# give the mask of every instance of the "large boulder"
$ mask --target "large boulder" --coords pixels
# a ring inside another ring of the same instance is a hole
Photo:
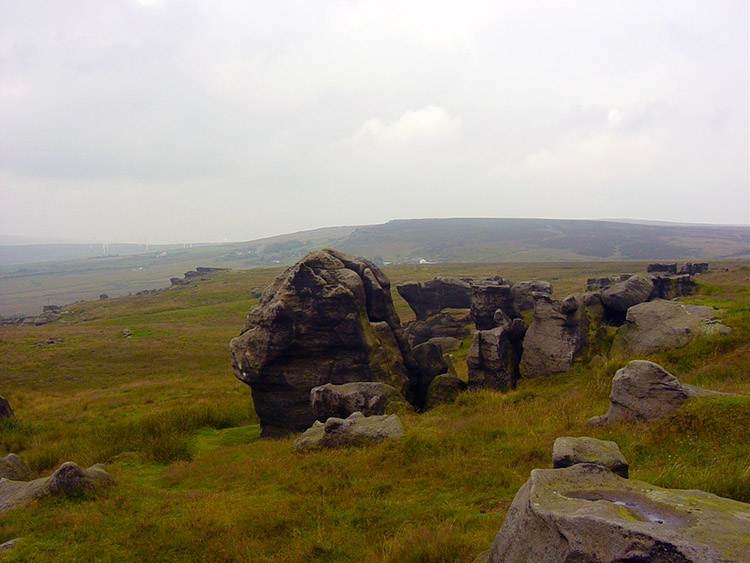
[[[29,481],[33,479],[33,474],[29,467],[17,455],[10,453],[0,459],[0,478],[3,478],[15,481]]]
[[[355,382],[340,385],[328,384],[313,388],[310,394],[310,401],[312,410],[317,420],[324,421],[331,417],[346,418],[354,412],[360,412],[366,416],[378,415],[395,413],[405,409],[411,409],[411,405],[406,400],[396,389],[389,385],[379,382]]]
[[[477,330],[474,334],[471,345],[466,358],[468,370],[468,385],[470,389],[487,388],[506,391],[514,388],[519,375],[519,366],[520,356],[518,342],[511,338],[511,333],[507,324],[490,330]]]
[[[15,418],[14,413],[8,401],[2,397],[0,397],[0,420]]]
[[[594,463],[604,467],[624,478],[628,478],[628,463],[615,442],[595,439],[588,437],[560,437],[555,440],[553,447],[553,469],[562,468],[583,463]]]
[[[296,439],[292,446],[294,451],[299,452],[348,446],[359,446],[376,444],[389,439],[395,440],[403,437],[403,426],[398,416],[394,414],[365,417],[362,413],[356,412],[345,419],[332,417],[325,422],[315,421],[312,426]]]
[[[359,381],[380,381],[394,387],[408,398],[410,391],[409,368],[404,365],[410,362],[409,351],[390,295],[390,282],[378,267],[366,259],[354,257],[329,249],[312,252],[282,274],[264,291],[258,303],[250,311],[241,334],[231,341],[232,363],[236,377],[251,387],[256,412],[259,417],[263,436],[280,435],[309,427],[315,419],[309,400],[311,389],[327,383],[341,384]]]
[[[460,392],[467,389],[467,383],[453,375],[441,374],[432,379],[427,391],[424,409],[428,410],[437,406],[440,404],[453,402]]]
[[[597,291],[605,289],[615,284],[626,280],[632,276],[632,274],[620,274],[611,276],[588,278],[587,281],[587,291]]]
[[[26,482],[7,479],[0,479],[0,514],[12,509],[52,495],[70,495],[82,490],[97,488],[114,484],[114,480],[107,474],[102,465],[98,464],[86,469],[80,469],[74,462],[65,462],[50,477],[38,479]]]
[[[657,298],[670,300],[678,297],[690,295],[694,292],[697,285],[688,274],[666,276],[658,275],[652,276],[652,282],[654,286],[654,292],[652,298]]]
[[[554,300],[547,296],[539,296],[535,305],[533,320],[523,339],[523,351],[520,364],[521,374],[525,377],[535,377],[564,372],[570,369],[577,360],[584,360],[589,357],[596,332],[602,323],[604,312],[599,294],[586,292],[573,294],[560,301]]]
[[[715,334],[725,334],[732,332],[730,328],[718,322],[716,318],[717,310],[709,307],[662,300],[655,300],[631,307],[627,312],[624,325],[618,329],[612,348],[612,355],[631,356],[642,356],[683,346],[696,336]]]
[[[438,277],[425,282],[407,282],[397,285],[396,289],[400,295],[407,303],[415,313],[417,320],[423,320],[447,308],[469,308],[470,304],[471,286],[467,280],[445,277]]]
[[[680,269],[680,273],[689,275],[700,274],[708,272],[708,263],[703,262],[695,263],[691,263],[687,262]]]
[[[536,298],[540,294],[552,296],[552,287],[549,282],[536,280],[514,282],[511,286],[511,292],[516,310],[520,313],[527,311],[533,311]]]
[[[529,562],[540,563],[622,563],[626,562],[681,563],[749,562],[747,538],[750,527],[750,505],[699,491],[664,489],[644,482],[624,479],[598,464],[579,464],[563,469],[533,470],[529,479],[517,493],[487,556],[485,563]]]
[[[616,372],[612,382],[609,411],[603,415],[591,418],[588,424],[598,424],[628,422],[647,422],[666,417],[680,407],[688,397],[722,395],[720,393],[683,384],[673,375],[654,362],[642,360],[633,360]]]
[[[615,284],[601,291],[601,300],[605,307],[614,311],[622,313],[626,312],[630,307],[649,300],[654,292],[654,284],[650,276],[643,275],[630,276],[627,280]]]
[[[510,318],[519,318],[520,314],[515,303],[511,285],[503,280],[498,281],[492,280],[483,280],[482,282],[478,282],[472,287],[471,302],[471,316],[474,321],[477,330],[488,330],[496,327],[495,318],[495,312],[499,309]]]
[[[446,337],[450,337],[462,340],[470,333],[471,318],[465,314],[444,311],[433,315],[423,320],[408,321],[402,324],[404,333],[408,340],[410,346],[416,346],[435,338]]]

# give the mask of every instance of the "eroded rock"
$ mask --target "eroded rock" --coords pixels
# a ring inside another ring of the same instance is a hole
[[[365,417],[362,413],[356,412],[345,419],[333,417],[328,419],[325,423],[317,421],[293,442],[293,451],[300,452],[346,446],[360,446],[376,444],[389,439],[400,439],[403,435],[403,426],[398,416],[394,414]]]
[[[631,562],[688,563],[748,562],[747,535],[750,524],[750,505],[699,491],[663,489],[644,482],[624,479],[597,464],[578,464],[563,469],[533,470],[529,480],[517,493],[485,561],[489,563],[525,562],[544,563],[572,562],[583,563],[614,563]]]
[[[328,384],[313,388],[310,394],[311,408],[317,420],[324,421],[331,417],[346,418],[354,412],[360,412],[366,416],[396,413],[406,409],[411,410],[411,406],[401,394],[392,386],[379,382],[354,382],[340,385]]]
[[[470,389],[487,388],[506,391],[514,388],[519,375],[519,365],[520,357],[518,344],[512,339],[507,324],[490,330],[476,330],[467,356],[468,378],[468,385]]]
[[[447,277],[437,277],[425,282],[407,282],[397,285],[397,291],[415,313],[417,320],[425,320],[429,317],[447,308],[470,308],[471,285],[467,280]]]
[[[601,291],[601,298],[602,302],[606,308],[623,313],[633,306],[646,301],[651,297],[654,291],[654,285],[652,280],[649,276],[641,275],[630,276],[627,280],[615,284]]]
[[[628,463],[615,442],[595,439],[588,437],[560,437],[555,440],[553,447],[553,468],[563,468],[582,463],[594,463],[602,466],[624,478],[628,478]]]

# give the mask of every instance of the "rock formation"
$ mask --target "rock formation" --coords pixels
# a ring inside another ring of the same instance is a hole
[[[647,422],[666,417],[682,405],[687,398],[693,396],[720,395],[719,393],[683,384],[673,375],[657,364],[649,361],[633,360],[616,372],[612,382],[609,411],[605,414],[591,418],[588,424],[598,424],[628,422]]]
[[[471,319],[469,315],[455,314],[447,312],[441,312],[430,316],[424,320],[418,320],[405,322],[402,326],[404,333],[408,340],[411,346],[416,346],[437,337],[450,337],[462,340],[469,334]]]
[[[514,282],[511,286],[511,292],[515,308],[520,313],[527,311],[533,311],[535,301],[539,294],[552,296],[552,287],[549,282],[536,280]]]
[[[460,392],[467,389],[467,383],[457,377],[446,374],[442,374],[433,378],[427,390],[424,409],[428,410],[435,407],[440,404],[453,402]]]
[[[472,287],[471,302],[471,315],[477,330],[488,330],[496,327],[494,317],[496,310],[502,310],[504,314],[511,318],[519,318],[520,314],[516,306],[510,284],[500,281],[488,280],[476,284]]]
[[[361,381],[378,381],[389,384],[410,400],[410,374],[418,380],[407,345],[401,332],[399,318],[392,304],[389,279],[370,261],[328,249],[309,253],[299,262],[285,271],[263,293],[258,303],[250,311],[241,334],[230,342],[235,377],[251,386],[255,408],[260,420],[263,436],[271,436],[308,428],[315,419],[309,401],[311,389],[327,383],[340,384]]]
[[[654,286],[654,292],[652,298],[657,298],[670,300],[675,298],[692,294],[694,292],[697,285],[688,274],[679,274],[681,275],[662,276],[656,275],[652,276],[652,282]]]
[[[7,479],[0,479],[0,514],[17,507],[51,495],[70,495],[80,490],[112,485],[115,481],[105,472],[103,465],[95,465],[82,471],[74,462],[65,462],[50,477],[28,481],[18,481]]]
[[[680,273],[692,275],[696,274],[700,274],[708,272],[708,263],[701,262],[699,263],[685,263],[680,269]]]
[[[414,347],[412,350],[412,355],[417,367],[417,377],[413,380],[411,390],[414,404],[421,408],[425,403],[427,391],[433,379],[438,375],[445,374],[450,370],[444,358],[441,348],[437,345],[433,343],[428,342]]]
[[[624,479],[597,464],[578,464],[563,469],[533,470],[527,483],[518,491],[486,558],[486,563],[528,562],[541,563],[575,562],[586,563],[615,563],[632,562],[677,563],[703,562],[708,563],[748,562],[747,538],[750,527],[750,505],[699,491],[663,489],[644,482]]]
[[[715,334],[725,334],[732,332],[730,328],[718,322],[715,318],[717,312],[714,308],[662,300],[656,300],[631,307],[627,312],[625,324],[618,329],[612,349],[612,355],[646,355],[683,346],[696,336]]]
[[[2,397],[0,397],[0,420],[14,418],[14,413],[8,401]]]
[[[400,439],[403,435],[403,425],[396,414],[365,417],[362,413],[356,412],[345,419],[339,418],[329,418],[325,423],[317,421],[293,442],[293,450],[297,452],[356,445],[373,445],[388,439]]]
[[[652,263],[647,266],[647,273],[656,273],[677,274],[677,263]]]
[[[346,418],[354,412],[360,412],[367,416],[397,413],[405,409],[412,410],[411,406],[401,394],[393,387],[380,382],[354,382],[341,385],[328,384],[313,388],[310,394],[310,400],[311,408],[316,419],[320,421],[324,421],[331,417]]]
[[[514,332],[512,321],[506,318],[507,322],[498,327],[488,330],[476,330],[467,356],[468,378],[468,385],[470,389],[487,388],[506,391],[514,388],[519,375],[520,349],[519,341],[523,333]]]
[[[600,465],[624,478],[628,478],[628,463],[615,442],[600,440],[588,437],[560,437],[555,440],[553,447],[553,468],[557,469],[583,463],[592,463]]]
[[[536,301],[533,320],[523,340],[523,351],[520,364],[521,374],[525,377],[534,377],[563,372],[571,368],[575,360],[587,358],[594,333],[603,321],[604,311],[599,294],[586,292],[573,294],[560,301],[554,300],[547,296],[540,296]]]
[[[627,280],[615,284],[601,291],[601,298],[602,302],[606,308],[624,313],[630,307],[646,301],[650,298],[654,291],[654,285],[650,277],[643,275],[630,276]]]
[[[464,279],[445,277],[438,277],[425,282],[407,282],[400,284],[396,287],[397,291],[415,313],[417,320],[421,321],[447,308],[470,308],[471,285]]]
[[[33,474],[29,467],[16,455],[11,452],[4,457],[0,459],[0,477],[14,481],[29,481],[33,479]]]

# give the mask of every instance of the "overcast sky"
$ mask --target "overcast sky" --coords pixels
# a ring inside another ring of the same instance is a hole
[[[747,224],[750,219],[748,0],[437,1],[433,0],[0,0],[0,234],[123,242],[237,241],[325,226],[381,223],[393,218],[462,217],[629,218],[690,222]]]

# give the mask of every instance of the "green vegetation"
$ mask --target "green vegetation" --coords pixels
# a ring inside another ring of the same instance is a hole
[[[720,306],[734,333],[697,340],[682,349],[651,357],[684,382],[745,396],[691,400],[671,417],[657,424],[588,428],[587,419],[606,411],[611,378],[624,362],[604,361],[549,378],[523,381],[510,393],[486,391],[462,394],[455,402],[425,413],[402,416],[407,434],[400,442],[300,455],[291,452],[291,439],[261,440],[248,388],[230,375],[228,341],[239,332],[253,299],[248,290],[269,283],[280,269],[214,272],[210,279],[148,295],[74,304],[60,322],[40,327],[0,327],[0,395],[10,401],[18,420],[0,424],[0,456],[15,451],[42,477],[67,459],[84,466],[103,461],[118,485],[71,498],[53,498],[0,515],[0,543],[19,536],[26,538],[2,558],[9,561],[79,560],[102,561],[244,560],[258,562],[467,562],[490,545],[515,494],[535,467],[549,467],[555,437],[588,435],[617,442],[631,465],[631,477],[661,486],[703,490],[750,503],[750,480],[744,475],[750,463],[750,268],[701,275],[702,291],[689,301]],[[642,264],[566,264],[442,265],[389,267],[385,270],[393,282],[444,275],[501,275],[513,279],[550,279],[558,296],[585,287],[586,277],[644,269]],[[401,318],[411,317],[394,288],[394,296]],[[40,347],[33,342],[60,337],[62,342]],[[468,338],[456,357],[465,358]]]

